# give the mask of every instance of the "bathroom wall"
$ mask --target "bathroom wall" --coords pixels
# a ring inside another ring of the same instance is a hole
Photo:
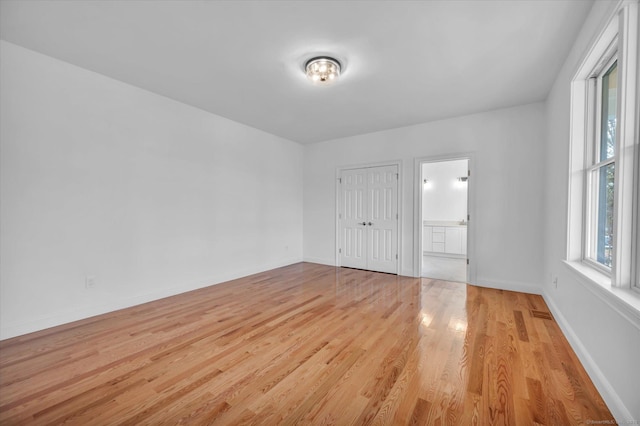
[[[423,164],[422,168],[423,186],[423,213],[422,217],[424,221],[454,221],[458,222],[466,218],[467,214],[467,183],[459,181],[457,178],[467,176],[468,164],[468,160],[455,160],[453,161],[447,161],[428,163]],[[427,184],[424,183],[424,179],[427,179]]]

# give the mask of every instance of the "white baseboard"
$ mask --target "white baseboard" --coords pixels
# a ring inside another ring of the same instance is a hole
[[[535,284],[512,281],[486,280],[481,278],[477,278],[476,282],[471,284],[477,286],[490,288],[502,290],[514,291],[533,294],[542,294],[542,290],[540,286]]]
[[[149,302],[236,279],[277,268],[301,262],[302,258],[292,258],[283,261],[273,262],[223,273],[212,277],[182,283],[176,286],[162,289],[150,293],[129,297],[123,297],[107,303],[66,310],[52,315],[44,316],[26,321],[11,323],[4,323],[0,328],[0,340],[3,340],[80,320],[126,308]]]
[[[305,256],[303,260],[305,262],[320,264],[330,266],[336,266],[335,263],[335,259],[330,259],[320,258]]]
[[[589,376],[611,411],[614,417],[619,424],[625,424],[633,418],[633,417],[598,366],[580,340],[547,291],[543,290],[542,295],[547,305],[550,309],[555,319],[569,343],[587,372]]]

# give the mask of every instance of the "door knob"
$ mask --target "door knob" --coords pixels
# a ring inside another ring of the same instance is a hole
[[[367,222],[363,222],[361,223],[357,223],[363,225],[364,226],[368,225],[365,223]]]
[[[374,224],[372,222],[368,222],[368,225],[371,226]]]

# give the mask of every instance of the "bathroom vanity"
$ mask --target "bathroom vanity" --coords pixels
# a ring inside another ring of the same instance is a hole
[[[426,254],[453,255],[451,257],[466,256],[467,240],[467,227],[465,223],[454,221],[423,221],[423,250]]]

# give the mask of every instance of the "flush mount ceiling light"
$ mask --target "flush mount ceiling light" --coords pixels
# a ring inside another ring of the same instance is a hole
[[[306,75],[313,83],[326,84],[333,82],[339,77],[341,70],[341,65],[339,61],[330,57],[322,56],[324,57],[316,57],[308,60],[305,66]]]

